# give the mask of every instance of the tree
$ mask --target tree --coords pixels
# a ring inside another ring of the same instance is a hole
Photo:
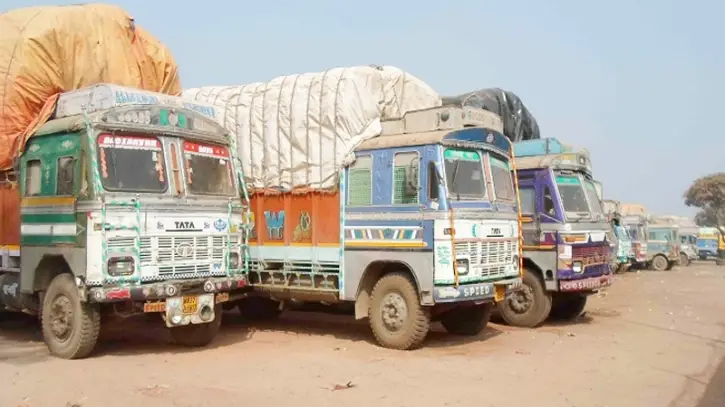
[[[715,173],[696,179],[684,194],[685,204],[690,207],[695,207],[701,209],[695,218],[695,222],[700,226],[716,227],[720,231],[721,236],[725,236],[725,173]],[[725,262],[725,250],[719,250],[720,263]]]

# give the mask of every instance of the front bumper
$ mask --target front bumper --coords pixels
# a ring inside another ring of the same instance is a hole
[[[107,303],[127,301],[140,301],[159,300],[189,294],[203,294],[224,293],[247,287],[246,277],[242,276],[220,277],[203,279],[183,280],[172,280],[132,286],[98,287],[88,288],[88,302]]]
[[[566,280],[559,280],[559,292],[594,292],[611,285],[613,281],[613,276],[609,274],[599,276],[586,278]]]
[[[468,301],[477,301],[486,302],[493,301],[497,302],[502,301],[508,294],[522,289],[522,277],[516,276],[493,282],[475,283],[456,286],[436,286],[434,289],[434,301],[437,303],[448,303]]]

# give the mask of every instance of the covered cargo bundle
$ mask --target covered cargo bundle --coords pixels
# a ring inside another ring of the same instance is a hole
[[[237,147],[248,184],[256,189],[275,189],[284,191],[332,189],[337,185],[339,170],[354,159],[353,150],[364,141],[382,133],[381,120],[400,117],[408,111],[440,106],[441,98],[431,87],[412,75],[392,66],[356,66],[330,69],[323,72],[290,75],[278,77],[268,82],[226,87],[206,87],[184,90],[183,95],[186,99],[213,104],[224,112],[218,120],[238,138]]]
[[[443,98],[443,104],[451,104],[467,106],[484,109],[497,114],[502,118],[504,125],[504,134],[513,142],[536,139],[540,139],[540,131],[536,120],[523,103],[519,97],[512,92],[503,90],[499,88],[486,88],[456,96]]]
[[[65,6],[42,6],[19,9],[0,14],[0,170],[10,168],[16,155],[21,151],[27,138],[52,115],[58,94],[98,83],[105,82],[169,94],[178,95],[181,89],[178,77],[178,68],[168,49],[148,32],[135,24],[133,18],[117,6],[100,4]]]

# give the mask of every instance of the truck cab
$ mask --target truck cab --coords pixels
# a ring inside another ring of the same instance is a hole
[[[698,253],[698,257],[702,260],[706,260],[713,257],[718,258],[718,250],[725,250],[725,238],[722,238],[717,228],[711,227],[701,227],[699,230],[696,244]]]
[[[516,192],[511,173],[512,154],[511,143],[504,135],[501,119],[488,111],[457,106],[444,106],[406,113],[402,118],[382,122],[382,134],[363,142],[353,150],[354,160],[339,172],[339,187],[336,191],[299,193],[251,191],[251,206],[255,220],[250,241],[251,265],[249,281],[261,299],[250,298],[239,303],[242,313],[253,318],[277,316],[280,310],[289,307],[320,309],[319,304],[353,311],[357,319],[367,318],[378,344],[391,349],[411,349],[422,345],[432,321],[440,321],[450,333],[475,336],[487,325],[494,304],[521,287],[519,227],[516,205]]]
[[[177,343],[187,346],[204,346],[217,334],[222,319],[221,305],[231,292],[245,288],[245,242],[241,227],[243,217],[238,168],[233,139],[215,120],[212,107],[188,103],[177,97],[110,85],[99,85],[60,95],[54,117],[31,134],[18,161],[17,185],[4,185],[3,217],[17,220],[18,246],[5,246],[0,279],[2,303],[6,309],[40,314],[45,342],[53,355],[70,359],[88,356],[97,342],[100,325],[108,315],[157,314]]]
[[[592,177],[590,160],[587,151],[575,152],[555,139],[540,139],[514,143],[523,227],[523,290],[512,295],[498,307],[504,320],[511,325],[529,327],[539,326],[550,314],[558,318],[572,319],[578,316],[584,309],[588,295],[610,285],[612,281],[610,266],[610,244],[606,236],[610,228],[602,209],[596,185]]]
[[[676,265],[680,263],[680,247],[679,226],[669,218],[650,216],[648,220],[647,259],[647,264],[649,268],[655,271],[671,270]]]

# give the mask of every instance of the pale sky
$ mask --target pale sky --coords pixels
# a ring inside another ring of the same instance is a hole
[[[604,2],[566,0],[456,1],[452,2],[375,0],[356,2],[312,0],[302,1],[203,1],[117,0],[141,25],[168,45],[180,66],[182,87],[240,84],[269,80],[278,75],[318,71],[337,66],[378,64],[398,66],[422,79],[443,95],[452,95],[487,87],[501,87],[518,94],[537,119],[544,137],[556,137],[565,143],[587,148],[592,154],[595,177],[602,181],[606,198],[642,203],[657,213],[694,214],[683,205],[682,194],[693,178],[725,169],[725,133],[720,119],[725,117],[725,25],[725,2],[694,0],[687,2],[668,0],[612,0]],[[65,4],[54,1],[3,0],[0,10],[43,4]]]

